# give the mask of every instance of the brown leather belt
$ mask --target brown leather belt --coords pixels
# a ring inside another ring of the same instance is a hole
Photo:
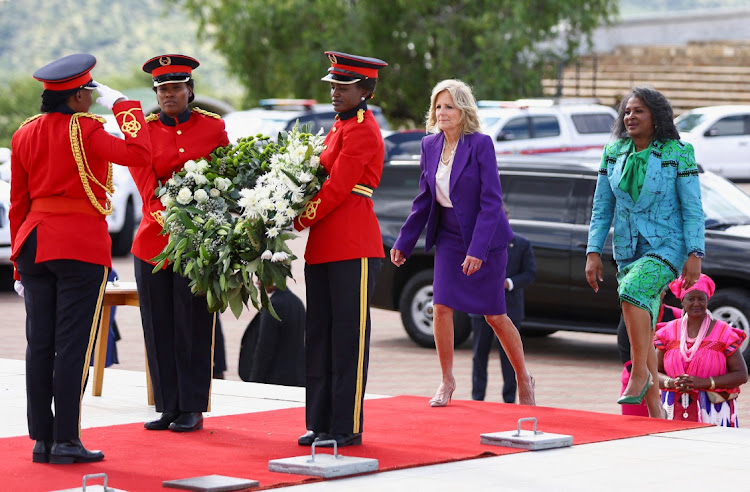
[[[60,196],[52,196],[39,198],[32,200],[30,210],[32,212],[52,213],[65,214],[76,213],[85,214],[103,217],[101,213],[94,208],[88,198],[75,198]],[[101,205],[105,206],[104,200],[98,200]]]

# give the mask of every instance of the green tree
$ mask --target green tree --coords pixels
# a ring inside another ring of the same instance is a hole
[[[230,0],[216,1],[194,0],[169,0],[183,7],[199,22],[201,35],[213,41],[216,49],[225,56],[230,71],[238,77],[247,89],[246,103],[251,104],[264,97],[313,97],[326,100],[327,87],[319,82],[327,63],[322,53],[327,49],[380,57],[390,63],[389,68],[383,70],[376,100],[392,119],[419,122],[426,111],[430,88],[439,80],[451,77],[461,78],[472,85],[478,98],[510,98],[538,95],[541,72],[559,60],[568,60],[596,27],[613,19],[617,13],[617,0],[460,0],[448,3],[429,0],[387,0],[383,1],[339,0]]]
[[[4,89],[4,93],[2,98],[0,98],[0,147],[10,147],[11,138],[13,134],[26,119],[39,113],[41,101],[40,97],[42,90],[40,83],[30,78],[20,78],[10,81]]]

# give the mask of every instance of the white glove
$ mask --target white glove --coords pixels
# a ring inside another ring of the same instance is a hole
[[[24,287],[21,281],[16,280],[14,283],[14,289],[20,297],[24,297]]]
[[[127,97],[120,92],[109,87],[103,84],[93,81],[97,91],[101,95],[96,100],[96,102],[103,106],[107,107],[108,109],[112,109],[115,103],[120,99],[127,100]]]

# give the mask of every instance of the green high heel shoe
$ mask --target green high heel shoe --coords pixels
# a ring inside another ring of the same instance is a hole
[[[646,393],[650,387],[652,382],[652,378],[650,374],[649,377],[645,385],[639,395],[635,396],[627,396],[623,395],[617,400],[617,404],[640,405],[645,397]]]

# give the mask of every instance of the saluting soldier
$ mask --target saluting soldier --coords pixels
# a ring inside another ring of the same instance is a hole
[[[200,65],[193,57],[176,54],[166,54],[149,59],[142,68],[153,77],[153,87],[161,112],[157,115],[149,115],[146,120],[152,136],[153,162],[148,168],[130,170],[143,201],[143,216],[132,247],[147,357],[157,411],[162,413],[161,418],[144,423],[145,429],[189,432],[203,428],[203,412],[209,409],[213,359],[213,342],[216,316],[208,311],[206,297],[192,294],[189,280],[166,266],[159,272],[153,273],[154,259],[168,243],[168,236],[162,235],[164,206],[154,193],[159,181],[165,182],[188,161],[208,157],[212,151],[229,143],[223,120],[218,115],[188,106],[194,99],[194,83],[191,72]]]
[[[121,93],[93,81],[90,73],[97,61],[91,54],[75,54],[57,60],[37,70],[32,76],[43,83],[41,114],[28,119],[12,137],[10,218],[12,253],[15,268],[16,290],[25,297],[27,343],[26,366],[27,413],[30,438],[36,441],[32,456],[34,462],[63,464],[101,461],[104,457],[103,452],[86,450],[80,440],[80,407],[101,312],[101,306],[111,262],[111,242],[105,217],[112,212],[109,196],[113,191],[111,162],[132,166],[149,166],[151,161],[151,143],[139,102],[127,100]],[[97,90],[101,96],[97,101],[112,110],[125,137],[124,141],[113,136],[103,128],[104,118],[87,113],[93,103],[92,90]]]
[[[369,357],[370,321],[369,303],[384,252],[378,221],[373,210],[372,192],[379,184],[383,168],[384,145],[380,129],[366,101],[373,97],[379,70],[388,64],[382,60],[332,51],[326,54],[332,64],[323,80],[330,83],[330,94],[337,117],[325,140],[325,149],[320,158],[329,176],[316,196],[311,199],[304,212],[295,221],[295,229],[300,231],[310,226],[305,255],[305,271],[307,304],[306,325],[306,423],[308,432],[299,438],[299,445],[311,445],[316,439],[325,440],[335,439],[340,446],[361,444],[363,424],[363,404]]]

